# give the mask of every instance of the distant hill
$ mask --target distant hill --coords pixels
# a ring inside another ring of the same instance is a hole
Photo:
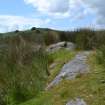
[[[4,41],[2,40],[9,40],[14,37],[15,39],[18,35],[19,36],[25,40],[29,42],[31,42],[31,41],[39,44],[43,44],[48,45],[62,41],[69,41],[77,44],[78,48],[81,49],[90,49],[97,48],[103,44],[105,43],[104,38],[105,40],[105,30],[100,30],[84,29],[79,29],[72,31],[62,31],[56,30],[45,28],[40,28],[32,27],[32,28],[28,30],[22,31],[17,30],[13,32],[9,32],[1,34],[0,35],[0,43]]]

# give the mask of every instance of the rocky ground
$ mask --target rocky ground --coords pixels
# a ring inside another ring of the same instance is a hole
[[[85,52],[80,52],[76,55],[74,59],[65,64],[64,65],[61,70],[60,72],[50,84],[48,85],[47,90],[56,85],[60,83],[58,82],[60,82],[64,79],[69,79],[70,80],[74,79],[78,76],[82,74],[90,72],[89,71],[89,64],[88,66],[87,61],[88,55],[91,53],[87,51],[83,51]],[[65,105],[86,105],[85,101],[83,99],[77,98],[75,100],[71,100]]]
[[[87,63],[86,63],[88,56],[90,52],[79,52],[72,61],[70,61],[62,67],[61,71],[60,72],[55,78],[48,86],[47,89],[49,89],[55,85],[57,85],[61,80],[65,79],[69,79],[69,80],[77,78],[76,77],[76,76],[89,72],[89,67]]]

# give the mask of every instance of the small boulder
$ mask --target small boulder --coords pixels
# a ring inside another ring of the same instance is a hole
[[[77,98],[76,100],[72,100],[67,103],[66,105],[88,105],[86,103],[83,99]]]

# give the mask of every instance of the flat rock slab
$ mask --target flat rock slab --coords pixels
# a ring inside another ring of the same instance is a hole
[[[62,67],[61,71],[60,72],[55,78],[48,86],[47,89],[48,89],[54,86],[55,85],[57,85],[61,80],[65,79],[69,79],[70,80],[75,79],[77,75],[87,73],[89,72],[89,66],[86,62],[89,54],[91,53],[87,51],[83,51],[85,52],[80,52],[76,55],[74,59],[70,61]]]
[[[72,100],[67,103],[66,105],[87,105],[85,101],[82,99],[77,98],[76,100]]]
[[[74,43],[70,42],[59,42],[55,44],[53,44],[49,46],[48,47],[46,50],[47,52],[52,53],[59,50],[64,48],[71,51],[75,49],[76,47],[76,45]]]

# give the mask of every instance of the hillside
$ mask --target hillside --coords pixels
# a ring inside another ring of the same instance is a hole
[[[0,33],[0,105],[105,105],[105,97],[104,93],[105,83],[105,68],[104,70],[105,64],[105,31],[103,30],[98,31],[87,29],[83,29],[72,31],[61,31],[49,29],[45,29],[37,28],[33,27],[32,29],[24,31],[17,30],[13,32],[5,33]]]
[[[87,64],[91,66],[88,67],[90,68],[88,73],[83,74],[81,73],[78,74],[75,79],[71,80],[65,80],[66,76],[63,78],[62,82],[61,82],[57,85],[47,91],[42,92],[37,98],[33,98],[33,99],[22,104],[20,105],[103,105],[105,104],[104,95],[105,89],[104,91],[105,86],[104,67],[96,62],[96,58],[95,57],[94,52],[91,52],[89,56],[88,57]],[[56,69],[50,74],[52,75],[48,78],[55,78],[55,76],[52,76],[55,74],[56,70]],[[79,99],[80,100],[76,102],[77,99]],[[61,62],[63,60],[62,58]],[[57,67],[58,66],[54,67],[57,68]],[[58,67],[59,69],[59,64]],[[62,69],[62,66],[61,67]],[[58,73],[59,75],[59,72]]]

